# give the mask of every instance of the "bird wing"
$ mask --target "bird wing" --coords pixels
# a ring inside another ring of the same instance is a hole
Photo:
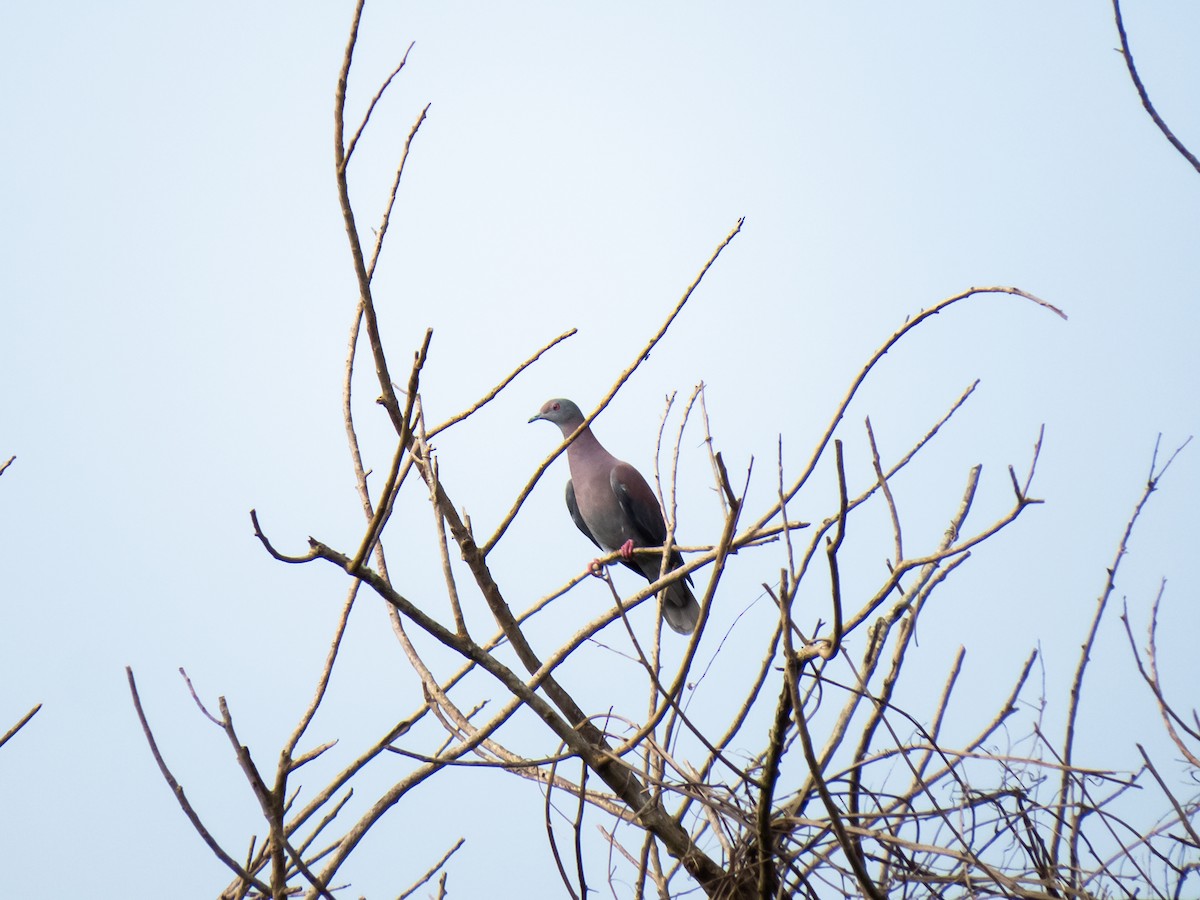
[[[610,474],[610,484],[628,524],[634,532],[636,543],[646,547],[661,546],[666,539],[666,526],[656,497],[640,473],[627,463],[619,462],[613,468]]]
[[[657,498],[639,472],[627,463],[619,462],[613,469],[610,476],[610,482],[623,514],[635,533],[637,545],[647,547],[661,547],[666,541],[666,527]],[[628,564],[632,568],[639,570],[652,581],[658,578],[659,561],[645,561],[638,567]],[[669,568],[673,570],[683,564],[682,556],[676,551],[670,555]],[[684,579],[690,584],[690,575]]]
[[[566,504],[572,519],[581,532],[594,544],[599,548],[603,549],[587,526],[579,510],[572,481],[568,480],[566,484],[565,493]]]

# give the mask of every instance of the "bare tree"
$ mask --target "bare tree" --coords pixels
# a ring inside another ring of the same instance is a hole
[[[869,419],[861,424],[871,452],[871,469],[855,472],[845,464],[841,440],[848,408],[881,359],[934,316],[991,294],[1023,301],[1065,318],[1057,307],[1015,286],[971,287],[909,318],[862,364],[802,466],[794,467],[776,446],[773,499],[762,508],[747,508],[754,463],[732,476],[709,422],[702,384],[666,409],[658,444],[670,461],[658,478],[668,522],[667,548],[687,555],[684,566],[624,598],[605,572],[613,606],[547,650],[530,639],[527,625],[590,575],[586,571],[521,610],[494,574],[490,560],[546,471],[582,428],[536,465],[500,520],[478,530],[431,442],[451,429],[471,429],[475,414],[572,333],[549,336],[469,406],[437,422],[426,419],[421,383],[433,336],[427,330],[398,388],[379,323],[373,282],[409,153],[429,108],[421,109],[406,139],[373,241],[363,241],[348,180],[349,167],[380,99],[405,66],[407,54],[372,96],[359,123],[347,127],[347,93],[363,6],[359,0],[339,76],[335,104],[335,178],[358,287],[344,376],[343,415],[365,525],[356,545],[339,549],[313,537],[299,554],[278,549],[252,510],[254,532],[271,557],[291,565],[333,565],[348,578],[347,594],[312,699],[269,768],[242,743],[224,696],[212,713],[192,689],[199,710],[224,732],[266,824],[243,853],[225,848],[207,829],[162,757],[130,671],[132,697],[156,762],[193,826],[234,876],[221,897],[332,897],[363,837],[417,788],[454,766],[477,765],[536,782],[543,794],[546,833],[566,896],[581,898],[605,885],[615,895],[674,897],[698,886],[708,897],[928,896],[1089,897],[1178,889],[1196,865],[1196,799],[1178,800],[1152,765],[1129,775],[1075,764],[1075,727],[1093,636],[1105,611],[1129,533],[1170,462],[1155,462],[1104,585],[1071,688],[1068,729],[1060,742],[1036,730],[1025,753],[999,746],[1036,663],[1036,652],[1013,665],[1005,693],[994,711],[952,708],[964,653],[960,649],[938,695],[921,709],[901,709],[896,693],[921,621],[936,612],[942,588],[976,551],[1041,501],[1032,492],[1043,435],[1034,438],[1028,460],[1004,474],[1012,494],[1004,508],[977,510],[981,466],[964,472],[961,499],[944,511],[945,531],[936,541],[914,539],[890,486],[972,397],[972,383],[901,454],[883,453]],[[411,711],[368,746],[346,753],[335,778],[316,790],[296,787],[297,772],[332,749],[333,742],[300,749],[329,686],[349,618],[363,586],[388,605],[393,633],[421,691]],[[731,659],[708,626],[729,559],[737,554],[758,570],[776,613],[753,639],[755,657]],[[390,573],[384,544],[403,496],[428,498],[430,533],[445,581],[436,596],[411,596]],[[675,546],[674,485],[685,430],[701,431],[721,512],[719,530],[698,546]],[[700,589],[700,623],[673,665],[654,634],[638,634],[628,613],[689,574]],[[356,426],[353,375],[365,346],[394,437],[381,484],[370,477]],[[598,709],[582,699],[568,662],[600,638],[623,646],[622,680],[639,684],[640,696]],[[656,331],[637,347],[585,423],[600,415],[660,341],[743,224],[740,220],[718,244]],[[843,552],[867,510],[880,511],[891,525],[878,554],[889,561],[873,581],[843,577]],[[1158,673],[1152,616],[1150,648],[1137,661],[1171,737],[1194,765],[1198,730],[1169,704]],[[1170,816],[1147,828],[1124,822],[1117,808],[1150,776],[1170,803]],[[386,789],[352,808],[350,796],[367,768],[400,758],[409,768]],[[793,511],[811,507],[825,472],[836,483],[836,502],[817,522],[799,521]],[[404,897],[435,880],[441,897],[458,842],[420,872]],[[543,749],[532,755],[512,740],[518,712],[539,724]],[[690,700],[715,666],[726,688],[697,715]],[[599,861],[585,846],[594,823],[610,853]],[[481,599],[494,625],[472,624]],[[967,740],[945,738],[951,716]],[[822,595],[819,611],[797,600]]]

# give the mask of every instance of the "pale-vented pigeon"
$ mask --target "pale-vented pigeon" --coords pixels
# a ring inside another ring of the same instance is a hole
[[[566,483],[566,503],[575,524],[593,543],[606,552],[620,552],[625,565],[652,582],[659,579],[661,558],[649,554],[633,556],[632,550],[638,548],[661,548],[666,539],[666,528],[661,509],[655,495],[641,474],[630,465],[617,459],[607,452],[588,428],[583,431],[566,450],[572,478]],[[694,630],[699,616],[699,605],[684,580],[673,582],[664,592],[662,610],[668,624],[676,632],[687,634]],[[558,425],[564,437],[571,435],[585,420],[575,402],[559,398],[547,401],[529,421],[546,420]],[[673,552],[670,559],[671,571],[683,564],[680,553]]]

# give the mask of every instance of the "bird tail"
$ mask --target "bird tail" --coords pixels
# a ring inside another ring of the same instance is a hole
[[[685,581],[681,579],[667,587],[662,593],[662,613],[668,624],[676,633],[691,634],[695,629],[699,617],[700,607],[692,592]]]

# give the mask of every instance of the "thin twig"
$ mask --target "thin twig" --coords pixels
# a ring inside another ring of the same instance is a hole
[[[2,736],[0,736],[0,748],[6,743],[22,729],[38,712],[42,708],[42,704],[38,703],[30,710],[11,728]]]
[[[389,227],[391,215],[393,211],[413,140],[426,118],[430,105],[428,103],[422,110],[407,136],[400,160],[397,166],[387,202],[378,227],[375,233],[375,241],[367,268],[367,279],[372,279],[379,260]]]
[[[837,560],[837,554],[843,542],[848,503],[846,480],[842,444],[841,440],[834,440],[835,456],[839,490],[839,508],[835,538],[826,538],[826,549],[830,572],[830,578],[833,612],[833,630],[827,645],[822,647],[821,654],[826,660],[833,658],[840,650],[843,625],[841,583]]]
[[[1114,16],[1121,44],[1121,52],[1127,66],[1129,73],[1143,106],[1156,125],[1172,145],[1196,170],[1200,173],[1200,162],[1173,133],[1156,111],[1138,74],[1129,45],[1118,0],[1113,0]]]
[[[409,54],[415,45],[415,42],[411,42],[405,52],[400,62],[386,78],[370,102],[362,120],[348,144],[345,153],[345,164],[349,162],[360,138],[365,129],[376,106],[393,80],[406,65]]]
[[[184,813],[202,839],[213,853],[245,883],[270,896],[272,891],[262,882],[254,878],[220,846],[205,827],[188,800],[182,787],[176,780],[162,757],[143,709],[131,667],[126,666],[125,670],[135,710],[153,756],[164,778]]]
[[[1191,824],[1189,815],[1170,791],[1165,782],[1151,762],[1142,744],[1138,743],[1137,748],[1143,759],[1148,770],[1170,802],[1178,817],[1178,822],[1190,836],[1194,849],[1200,849],[1200,836]]]
[[[1174,452],[1161,469],[1156,468],[1161,435],[1156,440],[1146,484],[1127,522],[1117,548],[1113,562],[1106,571],[1105,582],[1096,603],[1096,609],[1084,640],[1069,695],[1066,730],[1060,755],[1065,765],[1070,766],[1073,758],[1076,725],[1084,677],[1101,620],[1113,591],[1118,570],[1127,550],[1128,544],[1141,513],[1158,483],[1178,454],[1190,442],[1190,437]],[[1050,857],[1055,866],[1060,862],[1059,851],[1066,824],[1067,811],[1071,808],[1071,789],[1073,782],[1068,768],[1064,773],[1059,786],[1057,823],[1050,845]],[[1077,851],[1076,847],[1071,847],[1072,857]]]
[[[427,432],[427,439],[431,439],[439,433],[464,420],[492,401],[498,395],[523,372],[543,355],[559,343],[577,334],[577,328],[571,328],[550,341],[519,365],[481,398],[469,407]]]
[[[1019,297],[1030,301],[1052,312],[1065,320],[1067,316],[1061,309],[1017,287],[992,286],[988,287],[973,287],[945,299],[909,319],[879,347],[855,377],[822,436],[819,440],[808,463],[784,495],[785,499],[792,498],[809,479],[837,427],[858,390],[879,361],[906,335],[925,321],[957,303],[979,295],[999,293]],[[777,503],[749,528],[755,532],[778,515],[783,504]]]
[[[409,888],[398,896],[397,900],[404,900],[416,892],[422,885],[426,883],[447,863],[450,858],[465,842],[465,838],[459,838],[457,842],[431,867],[429,871]]]

